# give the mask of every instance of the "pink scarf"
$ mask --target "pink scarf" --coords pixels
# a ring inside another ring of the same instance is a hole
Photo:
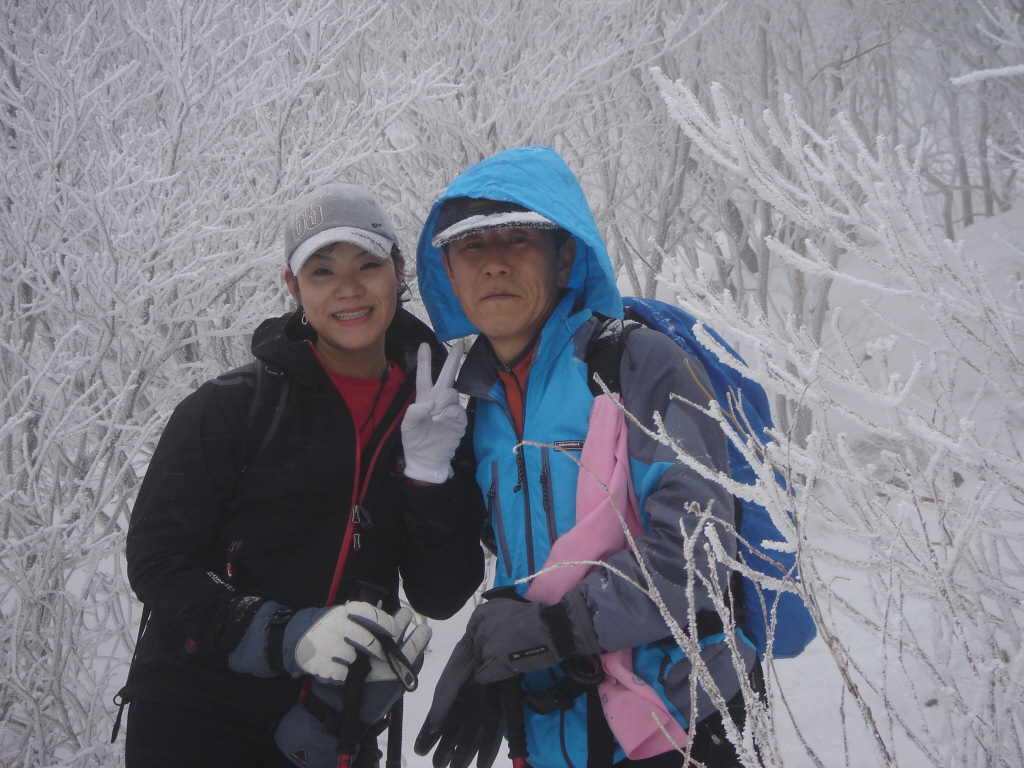
[[[544,570],[560,563],[584,561],[602,561],[629,546],[619,513],[634,540],[643,532],[629,467],[627,426],[618,394],[597,396],[591,411],[588,434],[581,454],[576,499],[576,526],[556,540],[544,565]],[[675,749],[657,724],[664,728],[679,747],[687,745],[687,734],[678,721],[671,716],[657,692],[633,673],[632,648],[602,654],[605,679],[599,686],[604,712],[613,733],[629,759],[637,760]],[[600,566],[581,564],[561,566],[535,577],[526,593],[527,600],[553,605],[585,576]]]

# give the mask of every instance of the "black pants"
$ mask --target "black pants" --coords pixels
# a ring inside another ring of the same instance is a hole
[[[126,768],[295,768],[276,747],[272,733],[211,716],[179,708],[144,702],[134,702],[129,706],[125,750]]]

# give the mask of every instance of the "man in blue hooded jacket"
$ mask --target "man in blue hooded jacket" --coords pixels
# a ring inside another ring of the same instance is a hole
[[[474,448],[478,462],[477,481],[487,498],[490,517],[486,532],[497,558],[494,596],[476,609],[440,680],[415,750],[425,755],[439,739],[434,766],[491,763],[503,731],[498,683],[516,693],[505,701],[510,736],[524,726],[531,767],[536,768],[583,768],[587,766],[681,766],[683,755],[671,752],[642,760],[628,760],[607,727],[595,689],[601,675],[596,654],[632,648],[634,673],[652,687],[691,736],[691,758],[711,767],[740,765],[714,701],[727,702],[729,715],[741,728],[744,710],[741,680],[756,666],[756,652],[740,633],[727,635],[711,595],[728,593],[730,572],[711,556],[700,512],[707,512],[726,551],[735,557],[733,498],[720,484],[703,476],[729,472],[726,440],[717,423],[692,404],[706,408],[711,387],[701,365],[662,334],[641,327],[628,335],[619,376],[624,407],[653,432],[656,411],[673,440],[711,471],[702,473],[677,461],[674,452],[633,423],[628,432],[629,464],[644,530],[632,549],[617,553],[552,606],[523,601],[528,579],[541,569],[555,540],[575,525],[578,451],[587,435],[593,395],[588,384],[587,350],[604,318],[622,318],[622,304],[606,249],[579,183],[564,161],[550,148],[530,147],[505,151],[476,164],[455,179],[430,212],[417,248],[418,286],[440,340],[479,334],[465,361],[456,387],[475,401]],[[691,663],[673,640],[663,612],[639,586],[653,586],[681,627],[694,615],[703,663],[717,691],[690,682]]]

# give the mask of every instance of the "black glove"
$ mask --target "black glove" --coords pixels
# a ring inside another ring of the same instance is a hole
[[[454,649],[438,681],[431,706],[416,742],[416,753],[424,755],[446,729],[446,723],[464,689],[474,684],[493,683],[552,666],[574,653],[588,655],[602,653],[583,594],[573,588],[558,604],[551,606],[506,597],[493,599],[479,606],[469,620],[466,633]],[[435,755],[435,766],[444,766],[437,759]]]
[[[436,729],[431,729],[425,724],[416,738],[414,750],[418,755],[425,755],[438,743],[431,760],[434,768],[467,768],[476,754],[478,768],[490,768],[499,750],[505,730],[505,715],[502,705],[499,684],[470,685],[459,690],[445,718]]]

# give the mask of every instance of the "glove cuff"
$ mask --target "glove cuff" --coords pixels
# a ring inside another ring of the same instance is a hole
[[[295,613],[289,608],[281,606],[270,616],[267,637],[266,657],[270,669],[276,673],[281,673],[285,671],[283,659],[284,655],[283,645],[286,626],[293,617]]]
[[[280,642],[282,671],[295,678],[302,676],[305,672],[299,665],[295,657],[295,648],[299,641],[315,622],[332,608],[326,607],[321,608],[308,608],[297,611],[292,618],[284,624]]]
[[[595,628],[593,618],[585,598],[579,589],[574,588],[565,594],[559,604],[565,606],[567,618],[571,624],[575,649],[579,653],[586,655],[600,654],[606,652],[600,645]]]
[[[271,666],[268,650],[269,629],[271,618],[283,607],[273,601],[265,601],[260,606],[240,641],[228,657],[228,667],[234,671],[249,674],[263,678],[272,677],[280,672]]]
[[[442,466],[433,465],[428,461],[419,460],[414,454],[406,453],[404,473],[407,478],[419,481],[438,484],[443,483],[454,476],[454,471],[449,460]]]
[[[217,643],[220,650],[229,654],[236,649],[249,629],[260,609],[267,602],[258,597],[238,595],[232,598],[226,608],[221,611],[218,620],[218,638]]]
[[[568,615],[567,607],[564,603],[560,602],[554,605],[542,608],[540,612],[541,619],[551,634],[554,645],[555,654],[559,660],[563,659],[572,654],[576,649],[573,633],[573,627]]]

